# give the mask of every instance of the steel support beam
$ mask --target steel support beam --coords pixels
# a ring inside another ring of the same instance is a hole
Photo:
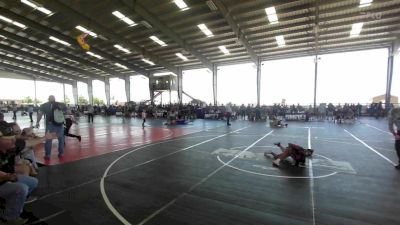
[[[77,81],[74,81],[72,84],[72,89],[74,101],[75,105],[78,105],[78,88]]]
[[[386,86],[385,103],[385,107],[387,110],[390,106],[391,102],[391,89],[393,73],[393,67],[394,59],[395,47],[394,42],[391,47],[388,48],[388,55],[387,74],[387,81]]]
[[[124,78],[125,84],[125,89],[126,97],[126,101],[129,102],[131,101],[131,87],[130,76],[125,76],[125,80]]]
[[[246,50],[254,64],[255,63],[257,66],[259,62],[256,54],[247,40],[243,31],[239,28],[237,24],[234,20],[228,8],[225,6],[221,0],[212,0],[215,4],[226,20],[240,42]]]
[[[110,81],[108,77],[107,76],[104,80],[105,86],[106,102],[107,106],[110,106]]]
[[[217,89],[217,71],[218,69],[216,64],[213,64],[212,76],[213,80],[213,92],[214,106],[218,105],[217,104],[217,92],[218,94]]]
[[[178,97],[178,103],[181,104],[182,104],[183,99],[182,98],[183,89],[182,80],[182,68],[180,67],[178,67],[177,81]]]
[[[51,69],[46,67],[31,63],[19,60],[15,58],[8,57],[3,55],[0,55],[0,60],[3,60],[13,62],[20,65],[24,65],[29,67],[34,68],[41,71],[45,71],[52,74],[63,76],[67,78],[75,79],[79,81],[86,82],[86,80],[82,78],[76,77],[77,76],[72,77],[70,74],[63,72]],[[49,73],[48,76],[51,76]],[[28,70],[29,72],[29,69],[25,69]],[[56,79],[56,76],[55,77]]]
[[[75,39],[69,36],[63,34],[50,28],[33,21],[0,6],[0,14],[10,18],[24,24],[30,28],[40,32],[46,35],[53,36],[70,43],[76,43]],[[117,62],[128,67],[128,68],[133,70],[143,75],[147,75],[147,71],[117,58],[107,53],[92,47],[91,52],[98,54],[111,61]],[[70,46],[72,47],[70,48],[83,52],[85,51],[76,44]],[[119,76],[115,75],[118,77],[123,78],[123,76]]]
[[[164,34],[176,42],[179,46],[183,48],[194,56],[207,68],[211,70],[212,70],[212,62],[210,61],[205,57],[197,50],[192,46],[189,44],[184,40],[176,33],[160,20],[153,14],[146,9],[138,2],[133,3],[132,1],[128,0],[119,0],[121,1],[132,10],[133,10],[147,21],[150,23]]]
[[[50,7],[54,9],[59,12],[63,12],[67,15],[74,18],[74,19],[79,20],[81,24],[85,24],[90,25],[89,29],[91,29],[96,33],[106,36],[110,39],[115,41],[131,50],[136,52],[144,57],[149,59],[155,63],[164,67],[174,73],[177,73],[177,69],[172,65],[163,59],[147,51],[143,48],[136,44],[130,41],[128,41],[119,35],[106,28],[94,19],[82,14],[75,10],[62,3],[58,0],[45,0],[46,4],[45,5]],[[133,65],[131,65],[132,68],[135,67],[135,71],[142,74],[147,75],[147,71]],[[125,65],[128,63],[123,63],[121,64]]]
[[[87,81],[88,88],[87,91],[88,89],[89,104],[92,105],[93,105],[93,80],[89,78]]]
[[[9,52],[22,57],[32,59],[40,62],[59,67],[63,69],[70,70],[74,72],[79,73],[83,75],[88,76],[94,79],[104,80],[103,79],[103,77],[93,73],[68,65],[51,60],[41,56],[30,53],[26,51],[19,50],[15,48],[5,45],[0,45],[0,49],[5,50],[3,51]],[[72,76],[71,76],[71,78],[76,78]]]
[[[8,69],[9,72],[20,73],[24,75],[31,76],[43,77],[51,80],[48,81],[71,84],[72,82],[72,81],[56,77],[46,74],[29,70],[27,69],[21,68],[17,66],[12,65],[1,62],[0,63],[0,67],[4,67],[4,68]]]
[[[72,54],[67,53],[37,42],[31,40],[12,33],[5,30],[0,30],[0,35],[4,36],[8,39],[10,39],[16,42],[36,48],[41,50],[46,51],[59,57],[63,57],[69,59],[70,59],[83,64],[94,68],[103,71],[107,73],[111,76],[122,76],[124,75],[116,71],[114,71],[108,68],[90,61],[76,56]]]
[[[261,60],[259,59],[257,59],[257,64],[256,62],[257,70],[257,106],[260,106],[260,100],[261,84]]]

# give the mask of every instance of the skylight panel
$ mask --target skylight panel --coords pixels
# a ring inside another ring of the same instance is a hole
[[[57,42],[67,46],[71,46],[71,44],[67,42],[64,41],[52,36],[50,36],[49,39],[50,39]]]
[[[373,1],[374,0],[360,0],[360,4],[359,7],[366,7],[371,5]]]
[[[189,9],[186,3],[182,0],[174,0],[174,2],[182,11],[185,10]]]
[[[188,61],[188,58],[186,57],[181,53],[176,53],[176,55],[184,61]]]
[[[130,26],[136,26],[137,24],[129,18],[120,12],[119,11],[115,11],[111,13],[119,19],[123,21],[129,25]]]
[[[151,65],[155,65],[154,62],[151,61],[146,59],[143,59],[141,60]]]
[[[117,63],[114,64],[119,67],[124,69],[128,69],[129,68],[121,64]]]
[[[225,46],[218,46],[219,49],[226,55],[230,54],[230,53],[226,48]]]
[[[100,57],[102,56],[96,54],[89,51],[85,52],[90,55],[99,59],[103,59],[103,57]]]
[[[205,24],[200,24],[198,25],[197,25],[200,30],[208,37],[210,37],[214,36],[213,33],[209,30]]]
[[[28,0],[21,0],[21,2],[41,12],[47,15],[53,14],[52,13],[52,12],[46,8],[32,1]]]
[[[6,17],[0,15],[0,20],[2,20],[9,23],[19,27],[25,29],[26,27],[24,24],[20,23]]]
[[[121,46],[121,45],[116,44],[116,45],[113,46],[121,51],[125,52],[126,53],[130,53],[130,50]]]
[[[355,37],[359,36],[363,26],[363,23],[356,23],[352,25],[352,29],[350,33],[350,37]]]
[[[281,35],[279,36],[277,36],[275,37],[278,45],[278,47],[284,47],[285,45],[285,41],[283,36]]]
[[[162,41],[158,38],[155,36],[150,36],[150,40],[151,39],[155,42],[162,46],[163,47],[168,45],[166,43]]]
[[[278,18],[276,12],[275,7],[270,7],[265,9],[267,16],[268,19],[271,24],[275,24],[278,23]]]
[[[96,38],[97,36],[97,34],[87,29],[86,28],[79,25],[75,27],[77,28],[75,29],[77,29],[92,36]]]

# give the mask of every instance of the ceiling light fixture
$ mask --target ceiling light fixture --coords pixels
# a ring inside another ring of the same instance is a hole
[[[275,38],[277,42],[279,48],[280,47],[284,47],[285,45],[285,41],[283,36],[281,34],[280,36],[276,36]]]
[[[189,9],[186,3],[182,0],[174,0],[174,3],[183,11]]]
[[[121,45],[116,44],[115,46],[114,44],[114,47],[126,53],[130,53],[130,50],[121,46]]]
[[[112,14],[129,25],[130,26],[136,26],[137,24],[129,18],[120,12],[119,11],[116,11],[112,12]]]
[[[366,7],[371,5],[373,1],[374,0],[360,0],[360,4],[359,7],[361,8],[362,7]]]
[[[119,67],[124,69],[128,69],[129,68],[121,64],[117,63],[114,64]]]
[[[268,19],[271,24],[275,24],[278,23],[278,18],[276,12],[275,7],[270,7],[265,9],[267,16]]]
[[[197,25],[200,30],[208,37],[210,37],[214,36],[213,33],[209,30],[205,24],[200,24],[198,25]]]
[[[350,33],[350,37],[355,37],[359,36],[363,26],[363,23],[356,23],[352,25],[352,29]]]
[[[155,36],[150,36],[150,40],[151,39],[155,42],[157,43],[163,47],[167,46],[167,44],[166,43],[162,41],[158,38]]]
[[[102,56],[96,54],[89,51],[85,52],[90,55],[99,59],[103,59],[103,57],[100,57]]]
[[[229,55],[230,53],[226,48],[225,46],[218,46],[218,47],[225,55]]]
[[[0,15],[0,20],[2,20],[9,23],[19,27],[23,29],[27,28],[26,27],[25,25],[15,21],[6,17]]]
[[[36,3],[32,1],[26,0],[21,0],[21,2],[45,14],[48,15],[52,14],[52,12],[51,11]]]
[[[87,29],[86,28],[79,25],[75,27],[77,29],[92,36],[96,38],[97,36],[97,34]]]
[[[151,65],[155,65],[154,62],[151,61],[146,59],[143,59],[141,60]]]
[[[64,41],[52,36],[50,36],[49,39],[50,39],[57,42],[67,46],[71,46],[71,44],[65,41]]]
[[[180,58],[185,61],[188,61],[188,58],[186,57],[181,53],[176,53],[176,55]]]

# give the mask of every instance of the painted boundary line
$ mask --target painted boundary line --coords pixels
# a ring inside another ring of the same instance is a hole
[[[268,133],[253,143],[245,149],[237,154],[230,160],[225,164],[221,166],[212,172],[207,176],[189,188],[189,190],[183,193],[176,198],[172,200],[149,216],[140,222],[138,225],[142,225],[146,223],[173,204],[177,201],[182,198],[188,194],[196,188],[205,182],[214,175],[226,166],[248,150],[273,132],[273,130]]]
[[[109,170],[111,169],[113,165],[123,158],[129,154],[138,150],[140,149],[136,149],[126,153],[119,157],[110,164],[105,171],[100,181],[100,188],[101,194],[105,203],[108,208],[118,220],[119,220],[125,225],[131,225],[131,223],[124,218],[115,208],[110,201],[106,193],[105,188],[105,178],[110,175],[108,175]],[[213,138],[207,140],[188,147],[181,149],[154,159],[149,160],[143,163],[139,164],[133,167],[137,167],[157,160],[162,159],[174,154],[187,150],[200,145],[214,140],[223,137],[227,135],[247,128],[248,127],[243,127],[245,128],[238,129]],[[125,171],[123,170],[117,172],[120,172],[118,173]],[[173,203],[168,203],[171,204]]]
[[[313,176],[314,178],[313,172],[313,168],[312,159],[310,158],[308,158],[309,170],[309,176],[311,177],[310,182],[310,193],[311,199],[312,215],[313,225],[317,224],[316,223],[315,212],[316,208],[315,206],[314,189],[314,181]],[[312,129],[308,128],[308,148],[311,149],[311,130]]]
[[[374,126],[370,125],[366,123],[365,125],[372,128],[382,132],[385,133],[390,134],[388,135],[393,136],[392,133],[389,132],[378,128]]]
[[[385,156],[377,151],[361,140],[351,133],[345,129],[343,130],[346,132],[355,139],[361,143],[366,147],[377,154],[378,155],[390,163],[394,166],[396,166],[396,164]]]

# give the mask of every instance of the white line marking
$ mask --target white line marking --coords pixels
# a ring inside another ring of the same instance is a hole
[[[225,164],[221,166],[212,172],[207,176],[189,188],[189,190],[183,193],[176,198],[171,201],[155,212],[140,222],[138,225],[142,225],[144,224],[153,218],[161,212],[180,199],[208,180],[211,177],[222,169],[227,165],[237,158],[260,141],[273,132],[273,130],[268,133],[253,143],[245,149],[237,154],[230,160]]]
[[[225,162],[221,160],[219,156],[217,156],[217,159],[223,164],[224,164],[229,167],[240,171],[253,174],[258,175],[269,177],[283,178],[294,179],[313,179],[324,178],[337,174],[337,172],[331,172],[330,174],[318,176],[313,177],[307,176],[291,176],[277,175],[267,174],[250,171],[243,169],[230,165],[229,165]]]
[[[377,154],[384,159],[390,163],[394,166],[396,166],[396,164],[385,156],[380,153],[361,140],[345,129],[343,130],[348,133],[350,135],[355,139],[357,140],[369,149]]]
[[[49,216],[43,218],[39,220],[32,223],[28,223],[31,225],[38,224],[42,222],[44,222],[57,216],[65,212],[66,212],[66,210],[62,210],[62,211],[55,213]]]
[[[313,225],[317,224],[316,223],[315,212],[316,208],[315,206],[314,191],[314,179],[310,179],[310,193],[311,197],[312,213]],[[309,175],[310,177],[314,177],[313,174],[313,169],[312,158],[308,158],[309,170]],[[308,128],[308,148],[311,149],[311,130],[312,129]]]
[[[389,136],[393,136],[392,133],[389,132],[378,128],[374,126],[368,124],[364,124],[367,126],[375,129],[382,132],[391,135]]]
[[[100,188],[101,194],[105,203],[109,209],[114,215],[118,219],[125,225],[131,225],[114,207],[110,201],[106,193],[105,188],[104,181],[107,176],[109,171],[115,163],[129,154],[138,150],[142,148],[138,148],[138,149],[133,150],[126,153],[119,157],[110,164],[105,171],[102,178],[101,179],[100,184]],[[187,150],[189,149],[197,146],[211,141],[227,135],[237,131],[244,129],[248,127],[243,127],[245,128],[238,129],[234,131],[227,133],[218,136],[199,143],[171,153],[165,155],[145,162],[137,165],[134,167],[137,167],[169,156],[176,153]],[[121,172],[125,170],[122,170],[118,172]]]

